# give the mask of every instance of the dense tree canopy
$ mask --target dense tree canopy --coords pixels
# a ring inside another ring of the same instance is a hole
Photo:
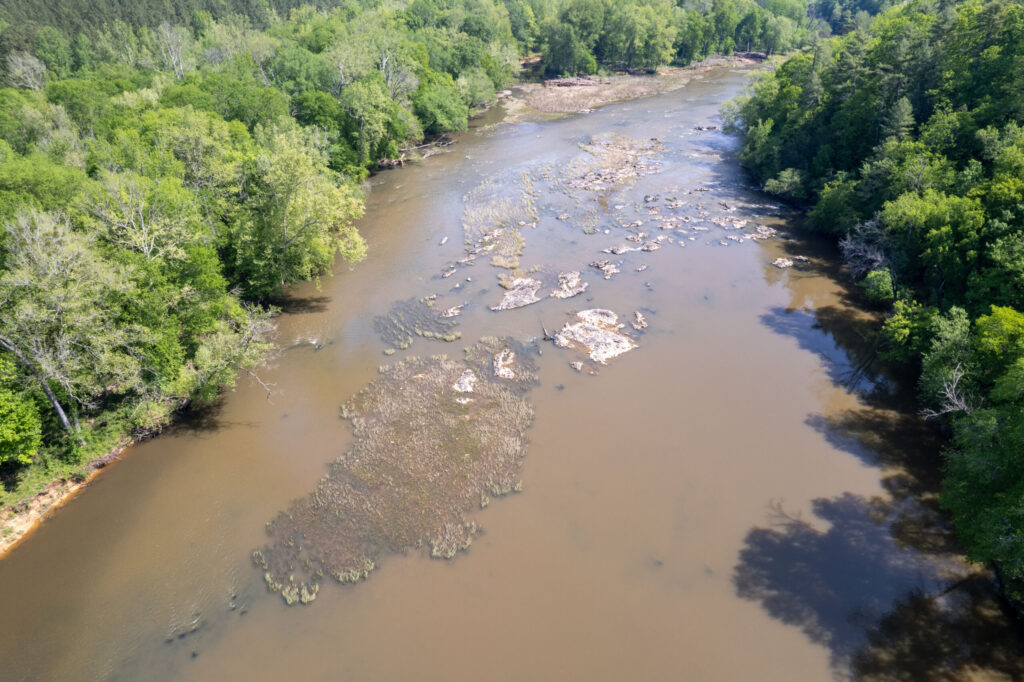
[[[1021,66],[1024,61],[1024,6],[1013,0],[969,0],[958,4],[915,1],[850,26],[843,37],[817,43],[754,84],[748,97],[736,103],[729,115],[745,137],[741,157],[769,191],[810,204],[810,226],[837,236],[851,269],[877,301],[894,306],[883,328],[883,356],[920,371],[920,398],[929,415],[944,420],[953,433],[953,447],[947,452],[944,502],[952,512],[971,557],[1001,566],[1013,596],[1024,599],[1024,336],[1024,236],[1024,96]]]

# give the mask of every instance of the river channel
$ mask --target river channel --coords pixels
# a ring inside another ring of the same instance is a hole
[[[936,504],[936,438],[907,410],[871,362],[873,313],[862,310],[828,247],[799,235],[794,216],[750,185],[734,159],[737,141],[720,130],[719,107],[740,92],[750,72],[718,66],[677,91],[559,120],[503,123],[498,108],[480,119],[445,152],[416,165],[375,175],[360,230],[370,246],[367,260],[293,292],[278,320],[280,353],[259,373],[272,392],[243,377],[236,391],[126,454],[0,562],[0,679],[9,680],[654,680],[1021,679],[1024,657],[986,576],[961,561]],[[314,601],[290,606],[268,586],[252,552],[269,544],[268,522],[318,488],[331,462],[354,447],[353,423],[338,416],[341,404],[379,377],[379,366],[441,354],[461,362],[464,348],[485,336],[513,338],[535,366],[538,381],[523,398],[532,408],[518,490],[468,514],[480,529],[467,550],[442,560],[421,549],[374,553],[375,570],[355,585],[322,579]],[[535,304],[495,312],[505,293],[486,246],[467,264],[467,224],[482,217],[484,204],[500,195],[531,203],[523,212],[521,274],[542,282]],[[541,339],[593,307],[614,311],[635,348],[603,364]],[[461,336],[449,342],[412,335],[407,350],[380,336],[399,301],[423,313],[464,305],[449,327]],[[594,175],[613,168],[602,155],[617,144],[632,145],[633,172],[595,186]],[[560,272],[579,271],[588,289],[571,298],[547,297]],[[589,264],[602,258],[620,267],[609,279]],[[788,269],[771,265],[779,257],[795,261]],[[637,311],[648,326],[636,331]]]

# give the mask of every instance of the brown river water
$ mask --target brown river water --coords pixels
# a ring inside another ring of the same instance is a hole
[[[367,260],[295,291],[279,321],[280,354],[261,373],[273,394],[246,379],[219,403],[130,451],[0,562],[0,677],[4,680],[930,680],[1024,678],[1024,656],[985,576],[960,561],[936,504],[936,439],[890,390],[873,365],[872,315],[860,309],[830,250],[790,230],[796,218],[748,185],[733,156],[737,142],[720,131],[694,131],[694,125],[719,125],[718,108],[741,91],[747,74],[722,66],[675,92],[561,120],[501,124],[497,109],[481,119],[449,151],[410,168],[376,175],[360,230],[371,246]],[[353,445],[352,426],[339,417],[339,406],[377,377],[378,367],[412,354],[461,356],[463,347],[486,335],[509,336],[536,347],[539,384],[525,397],[535,410],[518,491],[472,515],[482,529],[469,549],[446,561],[419,551],[381,555],[368,579],[352,586],[325,580],[312,604],[290,606],[268,589],[250,554],[268,542],[266,523],[315,488],[332,461]],[[590,286],[581,296],[494,312],[504,293],[486,256],[442,279],[441,273],[466,254],[462,226],[467,195],[482,184],[502,192],[532,173],[538,224],[522,226],[522,269],[538,266],[547,293],[552,272],[578,269]],[[588,158],[580,143],[608,134],[662,142],[642,177],[607,191],[568,190],[558,181],[568,162]],[[625,328],[639,346],[604,365],[569,366],[583,356],[536,338],[584,308],[611,308],[625,323],[641,310],[649,325],[642,333]],[[372,322],[399,301],[435,294],[440,308],[466,303],[453,344],[421,338],[389,358]],[[600,250],[625,243],[625,221],[643,220],[649,240],[665,234],[661,250],[607,255]],[[678,230],[659,230],[653,209],[694,218]],[[757,225],[777,227],[779,236],[763,241],[728,239]],[[601,257],[620,264],[621,272],[608,281],[586,264]],[[696,219],[697,212],[750,222],[740,229]],[[773,259],[798,255],[810,259],[786,270],[771,266]]]

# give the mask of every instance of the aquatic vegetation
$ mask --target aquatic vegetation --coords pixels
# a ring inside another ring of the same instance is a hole
[[[487,179],[464,197],[465,207],[462,222],[469,256],[474,257],[481,253],[490,253],[492,265],[503,268],[517,269],[525,242],[518,228],[538,222],[539,216],[536,206],[537,195],[533,185],[533,179],[528,172],[522,172],[517,179],[499,177]]]
[[[436,296],[418,299],[412,298],[394,303],[386,315],[377,316],[374,320],[374,330],[389,347],[383,352],[387,355],[393,354],[396,349],[403,350],[408,348],[416,336],[448,342],[452,342],[461,338],[461,332],[454,330],[458,323],[455,318],[462,306],[458,306],[440,311],[435,309]]]
[[[287,604],[312,602],[323,579],[328,576],[344,584],[366,579],[382,555],[426,546],[434,557],[451,558],[468,547],[479,528],[470,515],[487,504],[490,498],[520,489],[519,470],[526,449],[525,432],[532,420],[533,410],[520,393],[535,381],[536,371],[524,347],[504,339],[488,338],[466,350],[466,364],[440,356],[408,359],[380,369],[380,376],[341,407],[341,416],[352,421],[355,445],[329,465],[329,471],[311,495],[297,501],[268,524],[269,544],[253,553],[253,562],[262,570],[269,590],[280,593]]]
[[[589,144],[580,144],[580,148],[589,154],[568,165],[567,173],[570,178],[568,185],[573,188],[590,192],[605,192],[635,183],[640,177],[658,172],[661,168],[661,163],[657,160],[667,148],[657,139],[642,140],[616,135],[607,134],[593,137]]]

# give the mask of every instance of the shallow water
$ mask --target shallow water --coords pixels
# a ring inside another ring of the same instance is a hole
[[[767,680],[1012,678],[1024,676],[1020,646],[993,599],[987,579],[959,561],[935,504],[935,439],[915,417],[899,410],[871,365],[871,315],[858,309],[826,248],[785,232],[793,217],[747,186],[732,155],[736,141],[720,132],[694,132],[695,124],[717,123],[717,108],[741,89],[745,74],[721,68],[673,93],[559,121],[499,125],[494,111],[445,153],[413,167],[376,176],[361,230],[371,247],[368,260],[295,292],[279,322],[282,352],[262,374],[273,394],[244,379],[221,403],[132,450],[0,563],[0,678],[13,680],[92,679],[618,680],[622,679]],[[578,373],[568,365],[581,355],[537,341],[539,385],[528,395],[535,412],[519,493],[496,500],[474,517],[483,529],[468,551],[444,562],[418,552],[380,557],[378,569],[358,585],[323,584],[312,605],[290,607],[267,589],[249,554],[267,542],[266,521],[314,489],[332,461],[352,445],[351,426],[339,418],[339,406],[377,376],[377,366],[409,356],[445,353],[459,361],[463,348],[487,334],[530,342],[583,308],[609,308],[625,320],[640,309],[649,322],[634,351]],[[580,270],[589,287],[581,296],[493,313],[504,292],[486,258],[441,277],[464,253],[464,197],[489,179],[505,187],[527,174],[586,158],[579,144],[605,133],[662,141],[661,167],[606,200],[540,183],[537,227],[520,227],[526,245],[519,264],[549,279],[559,271]],[[602,254],[600,249],[626,243],[614,215],[643,219],[651,238],[662,234],[646,215],[646,194],[703,203],[711,216],[736,215],[784,230],[771,241],[718,244],[735,229],[677,235],[653,253]],[[415,337],[409,350],[387,357],[373,322],[397,302],[437,293],[439,309],[465,303],[454,344]],[[621,273],[606,281],[588,263],[602,257],[622,262]],[[811,262],[783,271],[769,264],[780,255],[807,255]]]

